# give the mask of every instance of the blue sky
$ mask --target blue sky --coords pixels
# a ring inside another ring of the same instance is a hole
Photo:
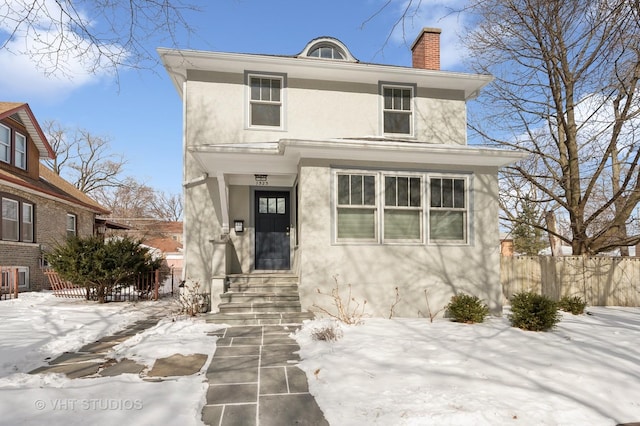
[[[465,0],[422,0],[418,15],[405,24],[406,41],[399,30],[394,32],[385,46],[385,42],[406,0],[394,0],[382,13],[363,25],[387,0],[211,0],[199,5],[202,11],[185,14],[195,33],[190,36],[178,35],[177,46],[171,45],[162,34],[143,42],[148,49],[163,47],[249,53],[282,54],[298,54],[311,39],[321,36],[333,36],[345,43],[355,57],[361,61],[411,66],[410,46],[420,29],[426,26],[442,28],[442,70],[465,71],[461,63],[465,53],[458,45],[458,37],[465,22],[465,15],[447,15],[450,8],[460,8]],[[54,119],[66,128],[84,128],[96,135],[109,137],[113,153],[124,155],[127,162],[125,173],[158,190],[174,193],[181,193],[181,152],[182,112],[181,101],[162,66],[139,70],[119,69],[119,82],[105,69],[92,74],[81,71],[74,58],[68,59],[68,67],[74,71],[74,78],[52,75],[46,76],[26,57],[2,51],[0,55],[0,69],[4,70],[0,85],[1,101],[28,102],[40,124]],[[0,22],[0,44],[8,37]]]

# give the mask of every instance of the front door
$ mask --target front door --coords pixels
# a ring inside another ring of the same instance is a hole
[[[290,193],[282,191],[255,191],[255,269],[273,270],[290,269]]]

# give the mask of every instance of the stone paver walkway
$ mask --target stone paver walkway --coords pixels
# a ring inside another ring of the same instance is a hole
[[[215,353],[207,372],[209,387],[207,394],[207,403],[202,412],[202,419],[205,424],[219,426],[270,426],[299,425],[320,426],[329,424],[308,389],[306,374],[297,367],[299,346],[289,335],[294,329],[286,326],[264,326],[232,327],[216,332],[219,337]]]

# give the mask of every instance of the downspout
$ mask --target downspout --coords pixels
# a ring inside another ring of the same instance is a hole
[[[183,157],[182,170],[183,182],[186,176],[186,151],[187,143],[186,139],[187,129],[187,122],[186,118],[187,108],[187,81],[186,77],[182,84],[182,98],[183,102],[182,109],[182,124],[183,128],[182,135],[182,155]],[[187,235],[185,227],[186,220],[183,220],[183,231],[182,229],[183,237],[183,266],[181,276],[181,282],[185,283],[187,275],[187,256],[188,250],[185,249],[188,247]],[[183,186],[182,192],[183,196],[183,201],[186,211],[186,202],[187,200],[185,195],[186,188]]]

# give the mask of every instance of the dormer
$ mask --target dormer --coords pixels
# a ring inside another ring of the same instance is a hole
[[[36,180],[39,175],[39,160],[43,158],[54,158],[55,155],[44,134],[27,103],[0,102],[0,167],[21,174],[27,174]]]
[[[351,62],[355,63],[359,61],[353,56],[345,45],[337,39],[330,37],[319,37],[309,42],[301,53],[296,57],[301,58],[312,58],[326,60],[330,60]]]

